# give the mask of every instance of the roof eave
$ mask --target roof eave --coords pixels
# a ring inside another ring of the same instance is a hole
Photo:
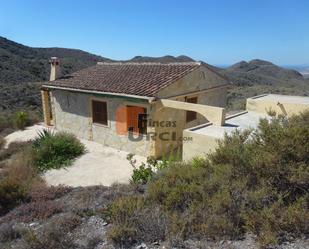
[[[42,88],[54,89],[59,90],[64,90],[68,91],[85,93],[106,95],[115,96],[125,97],[132,98],[148,100],[149,103],[153,102],[156,98],[155,97],[145,96],[135,95],[120,93],[105,92],[101,91],[91,90],[81,89],[65,87],[58,86],[44,85],[43,83]]]

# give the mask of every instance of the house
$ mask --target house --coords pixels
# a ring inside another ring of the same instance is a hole
[[[53,125],[57,130],[70,132],[81,138],[91,140],[118,149],[145,156],[161,157],[182,146],[183,130],[201,124],[210,122],[216,125],[223,125],[225,117],[225,109],[227,88],[229,84],[228,80],[205,63],[197,62],[175,63],[101,63],[66,76],[60,77],[60,60],[52,56],[51,61],[51,70],[50,81],[42,84],[42,96],[45,125],[49,126]]]

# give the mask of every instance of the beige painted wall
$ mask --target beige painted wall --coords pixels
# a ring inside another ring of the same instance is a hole
[[[160,90],[156,96],[161,99],[166,98],[171,98],[183,95],[191,95],[197,92],[222,86],[230,84],[229,82],[204,66],[200,66],[200,67],[193,71],[174,83]],[[227,96],[222,96],[223,100],[220,102],[225,106],[226,99],[223,98]]]
[[[198,97],[198,104],[220,107],[225,107],[226,105],[227,86],[228,82],[204,66],[201,67],[182,78],[171,85],[161,90],[157,95],[159,98],[163,98],[185,102],[185,97]],[[166,120],[175,120],[177,125],[178,126],[170,128],[164,127],[156,127],[156,133],[168,132],[177,134],[172,138],[177,138],[167,141],[157,140],[155,146],[155,155],[158,157],[168,154],[173,150],[182,149],[183,139],[184,135],[183,133],[184,129],[190,128],[202,124],[209,122],[205,117],[198,113],[197,115],[197,119],[188,123],[186,121],[186,111],[173,108],[163,108],[159,105],[154,105],[154,112],[153,116],[155,119]]]
[[[186,139],[183,143],[183,158],[181,158],[185,161],[188,161],[193,158],[196,157],[201,156],[205,157],[209,153],[213,151],[217,148],[218,144],[218,139],[216,138],[204,135],[198,134],[188,130],[183,131],[183,135]]]
[[[178,109],[188,111],[192,111],[201,114],[203,117],[211,122],[216,125],[223,125],[225,120],[225,109],[221,107],[212,106],[208,105],[203,105],[196,103],[187,103],[185,102],[172,100],[162,99],[163,100],[158,100],[158,103],[161,104],[162,108],[166,107],[174,109]]]
[[[275,99],[273,101],[271,100],[264,101],[264,100],[257,98],[248,98],[246,104],[246,109],[249,111],[253,111],[262,113],[266,113],[270,110],[275,111],[277,114],[281,114],[285,115],[290,116],[294,114],[297,114],[304,111],[309,109],[308,103],[301,103],[285,102],[279,101]],[[296,96],[296,98],[302,98],[297,96]]]

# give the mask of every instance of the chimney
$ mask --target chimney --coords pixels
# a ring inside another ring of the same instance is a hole
[[[60,60],[56,57],[51,57],[51,59],[49,61],[51,65],[50,77],[50,81],[53,81],[60,77]]]

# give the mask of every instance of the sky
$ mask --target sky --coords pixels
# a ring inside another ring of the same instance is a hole
[[[303,0],[159,0],[61,0],[0,0],[0,35],[7,38],[26,45],[36,47],[63,47],[80,49],[106,57],[114,59],[128,59],[138,55],[146,56],[181,55],[187,55],[197,60],[202,60],[215,65],[228,65],[243,60],[249,60],[257,58],[268,60],[280,65],[296,65],[309,64],[309,0]]]

